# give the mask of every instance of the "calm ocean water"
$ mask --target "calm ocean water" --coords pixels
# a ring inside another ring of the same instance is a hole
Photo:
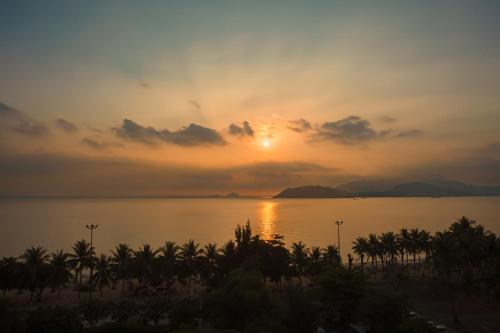
[[[344,255],[351,250],[352,241],[358,236],[389,231],[396,231],[405,226],[422,228],[433,232],[444,229],[462,215],[471,217],[495,233],[500,234],[500,197],[469,197],[465,198],[391,198],[347,199],[134,199],[0,199],[0,256],[18,256],[26,248],[32,245],[42,245],[51,251],[61,248],[69,251],[74,241],[90,237],[84,225],[92,223],[99,225],[94,237],[96,251],[106,253],[121,241],[135,247],[148,243],[156,247],[171,239],[180,243],[192,238],[201,244],[215,242],[220,245],[232,237],[235,225],[245,223],[249,218],[254,231],[266,238],[275,233],[283,234],[287,245],[300,239],[309,246],[336,243],[337,235],[335,220],[343,220],[345,224],[341,228],[341,249]]]

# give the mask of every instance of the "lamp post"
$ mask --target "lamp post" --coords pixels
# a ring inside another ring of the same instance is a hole
[[[340,226],[345,222],[337,220],[335,223],[337,225],[338,233],[338,241],[337,243],[339,256],[340,258]]]
[[[90,224],[92,225],[86,225],[86,228],[90,230],[91,239],[90,242],[90,274],[89,293],[89,300],[90,300],[92,296],[92,292],[93,286],[92,287],[93,271],[93,232],[96,228],[97,230],[98,225]]]

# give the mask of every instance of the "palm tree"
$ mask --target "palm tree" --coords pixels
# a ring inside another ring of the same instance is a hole
[[[420,232],[418,228],[414,228],[410,230],[410,245],[409,247],[411,252],[413,256],[413,264],[417,263],[416,262],[416,257],[419,252],[420,244],[419,246],[420,238]]]
[[[184,265],[188,279],[188,290],[190,293],[191,287],[191,279],[193,275],[196,275],[196,266],[199,256],[203,252],[199,248],[199,244],[195,243],[194,240],[190,240],[181,247],[180,256]]]
[[[139,266],[140,271],[139,272],[139,279],[143,282],[147,284],[151,281],[153,272],[152,269],[153,263],[156,257],[156,254],[160,251],[156,250],[153,250],[149,244],[144,244],[142,248],[135,252],[135,258],[136,262]]]
[[[61,249],[51,254],[50,263],[51,272],[50,277],[50,281],[53,287],[57,289],[58,293],[58,299],[61,295],[61,289],[63,285],[69,281],[71,277],[70,266],[68,259],[69,255]]]
[[[471,229],[476,223],[476,221],[471,219],[466,216],[462,216],[461,218],[451,225],[450,230],[452,232],[456,234],[459,234],[463,232],[463,231],[467,231]]]
[[[216,267],[216,262],[218,255],[218,249],[216,244],[214,243],[208,243],[204,248],[202,254],[203,252],[204,258],[203,257],[207,275],[206,276],[207,280],[211,280],[215,277]]]
[[[235,245],[234,241],[231,240],[227,242],[226,242],[221,249],[222,254],[227,257],[230,257],[235,255],[236,253],[236,243]]]
[[[175,276],[177,272],[177,263],[179,256],[179,246],[177,246],[175,242],[170,241],[166,241],[164,246],[160,250],[160,259],[162,263],[162,273],[166,280],[167,286],[169,287],[173,284]]]
[[[316,246],[312,246],[309,252],[308,263],[308,273],[313,276],[317,275],[320,271],[321,257],[321,251],[320,247]]]
[[[369,251],[369,246],[368,241],[366,238],[362,237],[357,237],[355,241],[353,242],[353,246],[352,248],[355,254],[356,253],[360,258],[360,263],[362,272],[364,269],[364,261],[365,255],[368,255]]]
[[[220,250],[221,255],[218,258],[218,265],[220,270],[224,275],[236,267],[237,263],[236,250],[236,245],[234,241],[230,240],[224,244]]]
[[[341,258],[337,246],[333,245],[328,245],[324,250],[323,248],[322,256],[323,260],[329,265],[340,265],[341,263]]]
[[[118,279],[121,279],[122,283],[122,297],[125,293],[125,283],[128,278],[130,272],[129,271],[130,265],[132,258],[133,251],[128,245],[123,243],[120,243],[116,246],[114,251],[111,251],[112,255],[111,261],[112,261],[117,274],[116,275]]]
[[[2,290],[4,296],[8,290],[14,289],[18,285],[19,275],[23,270],[23,264],[18,261],[18,258],[12,257],[3,257],[0,261],[0,287]]]
[[[406,254],[406,262],[408,265],[408,255],[410,251],[411,238],[407,228],[401,228],[399,232],[397,239],[399,250],[401,257],[401,261],[403,265],[404,261],[404,257]]]
[[[386,233],[382,233],[379,239],[380,239],[380,245],[382,249],[383,255],[385,255],[386,261],[387,262],[392,261],[390,262],[394,262],[394,259],[397,254],[398,250],[397,248],[396,235],[392,232],[388,232]]]
[[[92,288],[96,285],[99,289],[101,297],[103,297],[103,291],[104,287],[108,287],[115,280],[115,276],[113,270],[113,265],[111,260],[106,255],[102,254],[95,262],[95,271],[93,275]]]
[[[237,246],[237,252],[241,259],[245,258],[249,254],[250,250],[250,245],[252,238],[252,230],[250,225],[250,221],[248,218],[246,225],[242,227],[238,224],[235,230],[235,238]]]
[[[47,261],[50,257],[46,254],[46,250],[39,246],[37,247],[33,247],[26,249],[21,257],[24,261],[26,266],[29,280],[30,299],[33,300],[35,293],[37,288],[40,288],[41,278],[41,271],[43,266]],[[39,301],[41,297],[41,289],[38,295],[36,296]]]
[[[299,241],[298,243],[292,243],[292,246],[291,261],[297,271],[297,275],[299,280],[299,285],[301,285],[301,278],[303,274],[305,266],[307,265],[308,250],[306,247],[303,243]]]
[[[82,239],[83,240],[78,241],[73,245],[72,250],[73,248],[73,253],[69,255],[71,259],[69,260],[70,266],[76,271],[75,278],[78,282],[78,298],[80,298],[82,282],[83,272],[84,269],[90,267],[91,263],[91,253],[90,244],[86,240]]]
[[[218,251],[216,243],[210,243],[206,245],[203,250],[203,253],[208,260],[210,262],[215,263],[215,260],[218,254]]]
[[[369,248],[368,246],[369,251],[368,251],[371,258],[372,266],[372,270],[377,268],[377,257],[380,251],[380,248],[378,239],[376,235],[374,234],[369,234],[368,241]]]
[[[425,264],[428,264],[429,258],[430,257],[431,245],[432,237],[430,233],[424,230],[421,230],[419,236],[419,248],[421,252],[424,252],[425,256]]]

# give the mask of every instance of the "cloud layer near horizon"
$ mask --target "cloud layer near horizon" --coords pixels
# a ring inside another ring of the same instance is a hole
[[[188,165],[166,164],[159,164],[142,161],[108,158],[90,158],[51,154],[33,154],[27,155],[3,154],[0,163],[0,180],[3,185],[0,191],[1,196],[117,196],[121,197],[136,196],[166,196],[208,194],[222,194],[233,191],[265,195],[273,194],[276,190],[284,187],[326,181],[340,181],[347,178],[341,172],[310,163],[297,161],[285,162],[261,162],[229,167],[209,168]]]
[[[21,154],[0,152],[0,168],[1,196],[116,196],[120,197],[141,196],[169,196],[223,194],[234,191],[247,195],[272,195],[286,187],[319,184],[333,186],[355,180],[363,179],[362,175],[356,175],[342,170],[302,161],[276,162],[272,161],[251,163],[224,167],[204,167],[192,165],[169,163],[163,164],[146,161],[107,157],[91,157],[41,153]],[[426,162],[406,169],[391,168],[389,174],[380,174],[379,179],[390,177],[393,181],[455,179],[478,184],[498,184],[500,179],[500,141],[472,150],[460,159],[438,159],[431,163]],[[378,177],[370,177],[372,181]]]

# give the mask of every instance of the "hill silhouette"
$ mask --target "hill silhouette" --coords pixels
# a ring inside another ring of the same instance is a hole
[[[429,182],[410,182],[397,184],[390,186],[385,182],[369,182],[357,181],[341,185],[338,188],[315,185],[311,185],[285,189],[274,197],[277,198],[337,198],[364,197],[436,197],[481,196],[495,196],[500,195],[500,186],[491,186],[466,184],[458,181],[438,180]]]
[[[304,186],[292,188],[287,188],[278,194],[273,198],[349,198],[354,196],[353,194],[335,188],[316,185],[307,185],[309,186]]]

